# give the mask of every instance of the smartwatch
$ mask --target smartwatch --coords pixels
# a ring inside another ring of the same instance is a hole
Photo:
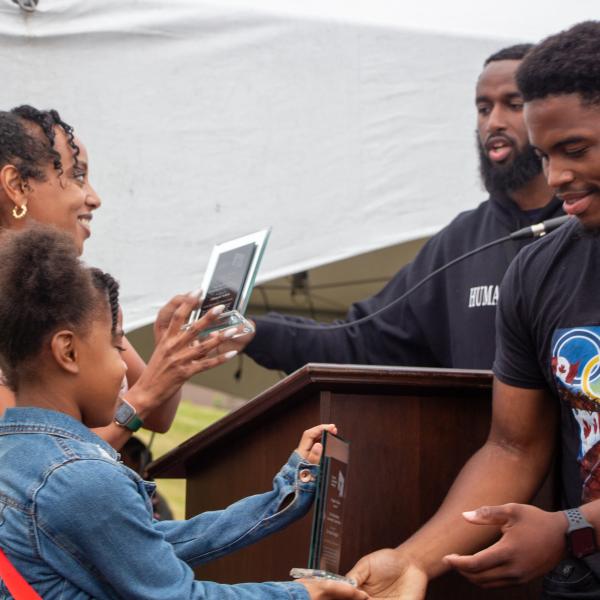
[[[142,427],[143,423],[142,419],[138,416],[135,408],[123,398],[121,398],[121,402],[114,416],[114,420],[117,425],[124,427],[133,432],[137,431]]]
[[[568,528],[566,534],[568,552],[575,558],[581,559],[590,555],[598,552],[598,548],[596,541],[595,531],[592,525],[587,521],[578,508],[563,510],[568,522]]]

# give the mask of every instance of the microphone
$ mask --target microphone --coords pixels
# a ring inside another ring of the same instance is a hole
[[[444,264],[430,273],[407,290],[397,298],[370,314],[351,322],[347,322],[322,325],[317,325],[285,321],[286,326],[296,329],[328,331],[343,329],[360,325],[371,320],[401,302],[420,288],[431,279],[456,264],[472,256],[493,246],[504,243],[513,239],[525,239],[533,237],[540,237],[564,224],[570,217],[566,215],[560,217],[552,218],[536,224],[523,228],[471,250]],[[281,323],[282,319],[267,316],[262,319],[272,323]]]
[[[546,220],[541,222],[518,230],[510,234],[510,239],[526,239],[532,237],[540,237],[554,230],[570,219],[568,215],[558,217]]]

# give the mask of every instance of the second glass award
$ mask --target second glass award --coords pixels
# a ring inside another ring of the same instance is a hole
[[[314,577],[331,579],[345,582],[351,585],[357,585],[354,581],[339,575],[341,552],[343,536],[343,523],[345,500],[347,493],[347,476],[349,460],[349,442],[325,431],[322,438],[323,452],[321,459],[319,478],[317,484],[316,496],[309,557],[309,569],[292,569],[291,573],[292,577]]]

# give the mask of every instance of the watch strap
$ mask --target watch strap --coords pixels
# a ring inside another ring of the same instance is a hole
[[[587,520],[578,508],[572,508],[563,511],[567,519],[568,524],[568,528],[566,533],[568,534],[575,530],[585,528],[593,528],[592,524]]]
[[[126,428],[133,432],[135,432],[139,430],[143,425],[143,420],[136,414],[132,416],[132,417],[125,425]]]

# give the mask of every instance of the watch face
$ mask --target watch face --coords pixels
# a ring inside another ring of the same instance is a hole
[[[569,535],[570,546],[572,555],[577,558],[581,558],[589,555],[595,553],[597,549],[594,529],[590,527],[584,527],[572,531]]]
[[[122,401],[117,410],[115,414],[115,420],[118,424],[125,425],[136,415],[136,411],[131,405],[124,401]]]

